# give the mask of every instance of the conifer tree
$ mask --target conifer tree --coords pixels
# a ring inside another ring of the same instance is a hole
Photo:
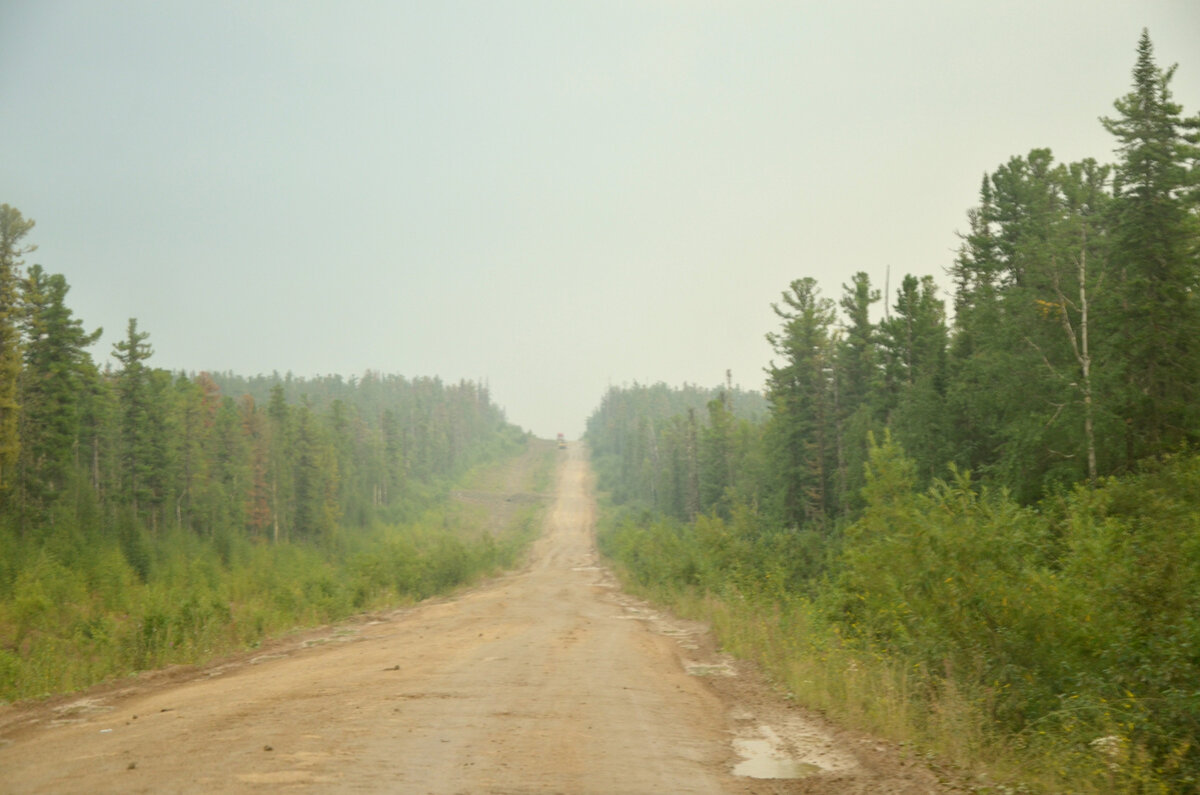
[[[266,422],[262,412],[258,410],[252,397],[245,394],[238,403],[242,432],[248,443],[249,457],[249,489],[246,499],[245,514],[249,530],[257,537],[263,537],[271,523],[271,495],[269,477],[269,453]]]
[[[399,496],[401,485],[404,479],[404,456],[403,433],[395,411],[386,408],[381,415],[381,431],[383,438],[383,460],[384,476],[382,482],[381,504],[388,505],[395,497]]]
[[[19,328],[20,311],[19,282],[23,255],[34,250],[33,246],[23,245],[22,240],[34,225],[34,221],[25,219],[17,209],[5,204],[0,204],[0,494],[7,492],[16,484],[16,466],[20,450],[18,384],[22,364]]]
[[[836,469],[831,392],[833,353],[831,330],[835,315],[834,302],[821,296],[815,280],[810,277],[793,281],[783,296],[783,306],[771,305],[783,324],[782,332],[768,334],[766,338],[782,361],[778,365],[773,361],[768,370],[767,396],[773,412],[767,431],[777,478],[780,517],[788,526],[821,525],[829,515],[834,495],[833,480]]]
[[[837,345],[836,362],[838,493],[837,506],[839,514],[844,514],[856,503],[862,487],[871,434],[886,417],[886,406],[883,402],[879,350],[878,330],[870,317],[871,306],[881,299],[880,291],[871,287],[869,276],[864,271],[853,275],[850,285],[843,285],[843,296],[840,303],[847,320]]]
[[[294,478],[291,465],[292,435],[290,421],[290,410],[285,398],[282,384],[276,382],[271,388],[267,412],[269,423],[270,448],[269,457],[269,483],[272,518],[272,539],[274,543],[279,543],[281,531],[286,533],[291,525],[292,513],[291,509]]]
[[[701,460],[700,477],[701,509],[705,512],[714,512],[726,518],[730,515],[729,499],[736,482],[735,442],[735,420],[728,404],[730,393],[723,390],[719,396],[708,403],[708,426],[703,429],[701,439]]]
[[[1200,155],[1188,131],[1200,128],[1200,118],[1185,119],[1169,88],[1176,66],[1163,70],[1156,65],[1149,33],[1144,30],[1139,41],[1131,91],[1114,103],[1118,116],[1101,120],[1107,130],[1117,138],[1119,158],[1114,181],[1112,265],[1117,284],[1105,313],[1117,322],[1111,333],[1121,336],[1120,359],[1123,383],[1121,401],[1127,426],[1126,463],[1200,437],[1200,301],[1197,297],[1200,272],[1195,194],[1188,191],[1194,181],[1193,165]]]
[[[23,308],[22,328],[26,342],[21,383],[22,487],[27,499],[35,505],[44,505],[62,493],[75,462],[80,432],[81,403],[98,374],[86,349],[98,340],[102,330],[87,333],[64,302],[69,286],[61,274],[47,274],[40,265],[32,265],[22,284]]]
[[[295,502],[293,524],[297,537],[314,538],[323,530],[324,476],[322,469],[322,451],[320,441],[317,437],[316,420],[310,407],[303,403],[299,409],[295,443],[295,452],[293,490]]]
[[[895,429],[897,438],[919,463],[926,479],[940,475],[943,467],[951,460],[945,423],[945,400],[947,381],[947,359],[948,333],[945,322],[945,310],[932,277],[917,278],[909,274],[903,280],[893,308],[893,315],[880,325],[887,377],[893,397],[889,422]]]
[[[225,396],[218,400],[210,441],[209,455],[212,462],[210,473],[214,504],[209,519],[209,532],[224,531],[243,531],[247,524],[246,510],[252,489],[252,465],[249,441],[243,429],[243,418],[239,413],[232,398]]]
[[[1095,460],[1100,393],[1092,373],[1116,340],[1098,340],[1095,331],[1095,289],[1105,283],[1105,232],[1102,221],[1107,200],[1107,170],[1089,160],[1067,165],[1055,164],[1049,149],[1034,149],[1025,157],[1013,157],[985,179],[979,206],[968,214],[972,226],[952,272],[959,291],[947,395],[950,444],[946,451],[960,467],[999,476],[1023,502],[1035,500],[1056,484],[1072,483],[1091,472],[1090,462]],[[899,427],[896,436],[907,447],[910,441]]]
[[[151,448],[150,426],[151,398],[150,370],[144,363],[154,353],[146,341],[150,334],[138,331],[136,318],[129,318],[126,339],[114,344],[114,356],[122,366],[117,376],[117,387],[121,437],[120,461],[122,500],[131,505],[136,516],[140,505],[146,505],[153,496],[147,481],[153,476],[151,470],[153,455]]]
[[[206,441],[215,408],[210,405],[203,381],[204,373],[194,379],[180,377],[175,381],[172,405],[176,416],[177,430],[174,439],[174,452],[176,481],[173,488],[175,521],[177,526],[195,529],[196,510],[198,502],[202,503],[208,478],[209,461],[205,453]]]

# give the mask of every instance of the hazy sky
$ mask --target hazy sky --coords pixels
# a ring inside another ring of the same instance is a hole
[[[1049,146],[1060,160],[1113,159],[1113,142],[1097,121],[1128,88],[1138,35],[1148,26],[1160,65],[1180,62],[1173,90],[1189,115],[1200,110],[1200,3],[1195,0],[978,2],[566,2],[68,2],[0,0],[0,198],[35,220],[33,261],[68,278],[71,306],[89,328],[106,329],[93,355],[104,363],[131,316],[151,335],[155,365],[172,369],[359,375],[365,370],[486,380],[510,420],[543,436],[577,436],[608,385],[641,382],[718,384],[728,368],[745,388],[760,388],[771,352],[763,336],[778,325],[770,306],[794,278],[814,276],[831,299],[858,269],[895,286],[904,273],[945,275],[984,172],[1034,147]]]

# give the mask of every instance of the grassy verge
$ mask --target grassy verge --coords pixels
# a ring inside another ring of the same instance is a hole
[[[840,724],[892,740],[961,786],[988,793],[1043,792],[1189,792],[1163,780],[1167,777],[1126,739],[1133,731],[1120,716],[1131,704],[1077,690],[1061,695],[1060,706],[1028,721],[1023,731],[1008,730],[999,720],[1012,687],[980,681],[977,671],[956,669],[949,653],[935,666],[922,654],[882,648],[848,620],[832,585],[817,586],[810,595],[796,592],[784,573],[786,554],[772,563],[751,559],[749,552],[737,549],[736,533],[730,526],[707,519],[683,526],[646,517],[634,520],[602,507],[600,545],[631,592],[671,608],[676,614],[710,623],[723,649],[756,662],[797,702],[824,714]],[[1041,684],[1020,674],[1021,680],[1030,691]],[[1094,742],[1097,737],[1115,738],[1102,748]],[[1068,618],[1062,622],[1066,632],[1075,624]]]
[[[518,563],[539,529],[543,502],[527,501],[506,512],[502,522],[484,525],[478,512],[446,498],[408,521],[343,530],[319,541],[273,545],[238,536],[200,537],[183,531],[150,536],[138,528],[110,536],[84,530],[67,539],[57,533],[52,544],[7,538],[0,541],[12,582],[11,597],[0,603],[0,700],[15,700],[77,690],[110,678],[170,664],[198,663],[224,653],[256,646],[268,637],[344,618],[356,613],[409,603],[468,584]],[[543,471],[554,465],[552,448],[533,441],[517,457],[522,463],[514,477],[512,460],[476,471],[469,478],[486,478],[492,469],[504,469],[512,482],[528,491],[545,482]],[[144,578],[129,564],[131,543],[142,552],[150,575]]]
[[[630,581],[685,613],[712,621],[727,648],[758,660],[801,701],[846,722],[918,748],[979,779],[982,791],[1021,789],[1060,792],[1200,793],[1200,618],[1200,456],[1188,452],[1146,464],[1142,470],[1055,496],[1036,506],[1022,506],[1005,492],[974,483],[965,472],[917,492],[912,462],[890,443],[872,450],[862,513],[853,523],[819,531],[781,527],[754,511],[736,506],[729,517],[701,516],[686,523],[648,514],[606,512],[599,533],[600,548],[624,568]]]
[[[986,713],[975,699],[945,683],[933,694],[928,679],[910,665],[853,646],[806,599],[762,600],[733,593],[717,594],[694,587],[674,588],[642,584],[623,564],[613,561],[628,591],[668,608],[682,617],[707,622],[724,650],[740,658],[755,661],[790,698],[846,727],[865,731],[897,743],[917,759],[961,785],[980,793],[1076,792],[1097,793],[1113,791],[1093,773],[1081,778],[1069,774],[1064,757],[1006,744],[992,732]]]

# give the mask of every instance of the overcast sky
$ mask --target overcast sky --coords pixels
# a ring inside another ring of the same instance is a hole
[[[67,276],[70,306],[88,327],[106,329],[93,354],[103,364],[131,316],[152,336],[153,364],[174,370],[353,375],[366,371],[486,380],[511,421],[544,436],[577,436],[610,383],[718,384],[728,368],[744,388],[761,388],[771,352],[763,336],[778,325],[770,307],[794,278],[814,276],[831,299],[858,269],[895,286],[904,273],[945,275],[984,172],[1035,147],[1051,147],[1059,160],[1113,159],[1113,142],[1097,121],[1129,87],[1138,36],[1148,26],[1161,67],[1179,61],[1174,94],[1189,115],[1200,111],[1200,3],[1194,0],[978,2],[563,2],[68,2],[0,0],[0,198],[37,222],[30,261]]]

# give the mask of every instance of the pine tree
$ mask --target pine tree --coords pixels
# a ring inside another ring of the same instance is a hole
[[[399,497],[404,479],[404,455],[403,432],[395,412],[388,408],[381,414],[381,431],[383,438],[383,472],[381,505],[389,505],[393,499]]]
[[[1113,104],[1119,116],[1100,120],[1118,140],[1119,160],[1114,181],[1112,266],[1118,283],[1106,312],[1116,322],[1110,333],[1122,337],[1120,365],[1124,382],[1121,399],[1127,426],[1126,463],[1200,438],[1200,306],[1200,268],[1195,195],[1187,193],[1194,177],[1189,167],[1199,155],[1186,131],[1200,126],[1200,119],[1183,119],[1181,106],[1173,101],[1169,86],[1176,67],[1161,70],[1156,65],[1148,32],[1144,30],[1139,41],[1132,90]]]
[[[832,391],[833,342],[830,335],[836,312],[833,302],[821,296],[815,280],[804,278],[792,281],[789,291],[783,293],[783,307],[771,305],[776,314],[783,322],[783,331],[768,334],[766,338],[782,361],[778,366],[773,361],[768,369],[767,397],[773,410],[767,432],[777,476],[780,519],[789,526],[822,525],[830,514],[835,494],[834,477],[836,470]]]
[[[938,477],[951,458],[946,424],[945,401],[947,386],[947,358],[948,336],[944,306],[932,277],[907,276],[903,279],[891,316],[880,325],[880,335],[884,351],[885,371],[892,398],[888,423],[894,428],[897,439],[919,464],[925,478]]]
[[[232,398],[225,396],[218,400],[210,440],[209,457],[212,462],[210,472],[214,497],[214,506],[209,519],[211,532],[242,532],[247,525],[246,509],[252,488],[250,446],[243,428],[243,420]]]
[[[0,204],[0,494],[7,492],[16,484],[16,466],[20,449],[18,386],[22,363],[19,327],[20,312],[19,281],[23,255],[33,251],[35,247],[22,245],[22,240],[34,225],[34,221],[25,219],[18,210],[6,204]]]
[[[322,468],[323,453],[321,443],[317,437],[316,420],[308,404],[302,404],[299,410],[295,442],[295,453],[293,489],[295,503],[293,524],[296,535],[303,538],[315,538],[323,531],[324,475]]]
[[[64,491],[79,451],[81,402],[99,375],[86,349],[98,340],[102,330],[87,333],[64,302],[69,286],[61,274],[47,274],[40,265],[32,265],[21,286],[24,306],[22,324],[25,339],[24,362],[20,383],[22,446],[21,452],[22,490],[33,506],[44,506]]]
[[[837,346],[836,368],[838,492],[837,505],[839,514],[846,514],[856,504],[863,485],[871,433],[885,420],[886,408],[883,402],[877,326],[870,319],[871,306],[881,299],[880,291],[871,288],[869,276],[863,271],[853,275],[850,285],[843,285],[843,296],[840,303],[847,320]]]
[[[121,500],[132,506],[134,514],[138,513],[140,505],[146,505],[153,497],[147,481],[153,477],[150,427],[151,397],[150,370],[144,363],[154,353],[146,341],[150,334],[138,331],[136,318],[129,318],[126,339],[115,343],[113,356],[121,363],[121,369],[117,376],[117,385],[121,440],[120,461],[121,479]]]
[[[271,387],[267,412],[268,418],[270,452],[268,474],[272,516],[272,541],[278,544],[281,532],[287,534],[293,514],[291,510],[294,479],[292,468],[292,438],[290,418],[291,411],[285,399],[283,385],[277,382]]]
[[[729,500],[736,483],[735,444],[735,420],[728,404],[730,396],[728,391],[722,391],[719,397],[708,403],[708,425],[703,429],[701,437],[701,461],[700,476],[701,510],[706,513],[713,512],[726,518],[731,514]]]
[[[175,523],[177,527],[197,530],[196,521],[198,509],[206,500],[205,492],[208,484],[209,459],[205,454],[206,443],[213,421],[215,407],[209,400],[202,374],[194,380],[182,377],[175,380],[172,404],[177,423],[177,431],[174,437],[175,481],[173,486]]]
[[[246,499],[245,513],[249,530],[256,537],[264,537],[272,519],[269,473],[269,452],[266,421],[262,412],[258,410],[252,397],[245,395],[238,402],[242,433],[248,442],[249,456],[249,489]]]
[[[178,484],[178,461],[174,455],[172,440],[179,436],[178,417],[173,410],[174,376],[167,370],[147,368],[149,388],[144,432],[145,448],[140,459],[145,468],[140,482],[146,497],[142,504],[147,513],[151,530],[156,532],[162,522],[166,521],[173,490]]]

